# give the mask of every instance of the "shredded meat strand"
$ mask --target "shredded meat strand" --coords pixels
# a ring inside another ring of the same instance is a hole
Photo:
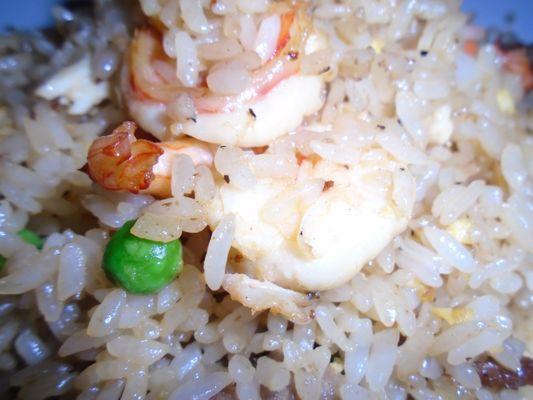
[[[483,356],[474,361],[474,365],[477,371],[483,385],[496,390],[509,389],[516,390],[525,385],[533,385],[533,359],[526,357],[522,357],[521,362],[521,366],[515,371],[507,369],[492,358],[487,356]]]

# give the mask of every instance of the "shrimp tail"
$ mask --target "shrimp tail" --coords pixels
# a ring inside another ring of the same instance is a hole
[[[94,141],[89,149],[87,161],[87,173],[92,180],[108,190],[119,191],[127,191],[136,193],[149,187],[154,178],[153,169],[163,151],[157,144],[143,139],[136,139],[134,134],[138,127],[134,122],[126,121],[113,130],[111,135],[101,137]]]

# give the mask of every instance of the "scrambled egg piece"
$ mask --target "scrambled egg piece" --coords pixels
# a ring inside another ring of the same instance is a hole
[[[424,302],[432,302],[435,298],[435,288],[430,287],[425,285],[417,279],[413,279],[412,281],[408,282],[408,284],[407,285],[415,289],[417,295],[423,303]]]
[[[381,54],[382,51],[385,45],[385,43],[383,40],[379,39],[373,39],[371,43],[371,46],[377,54]]]
[[[431,312],[438,317],[445,320],[448,324],[453,325],[458,324],[472,320],[474,316],[474,312],[472,309],[464,307],[453,308],[447,307],[433,307]]]
[[[61,70],[54,75],[36,90],[37,95],[48,100],[59,98],[60,104],[69,106],[68,112],[73,115],[79,115],[87,113],[93,107],[101,102],[108,97],[109,91],[109,84],[107,81],[99,82],[94,82],[91,73],[91,65],[89,57],[86,57],[76,63]]]
[[[467,218],[463,218],[455,221],[447,227],[447,232],[451,234],[455,239],[464,244],[473,244],[471,234],[472,222]]]
[[[507,89],[500,89],[497,93],[497,101],[499,109],[504,113],[509,114],[513,114],[515,111],[515,103],[510,93]]]
[[[343,372],[344,368],[344,361],[339,357],[335,357],[330,365],[336,373],[340,374]]]

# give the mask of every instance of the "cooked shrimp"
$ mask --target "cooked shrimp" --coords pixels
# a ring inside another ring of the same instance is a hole
[[[210,165],[213,160],[213,153],[209,145],[190,138],[184,138],[170,142],[154,142],[134,137],[138,126],[133,122],[127,121],[115,128],[111,135],[101,137],[94,141],[88,152],[87,167],[88,173],[92,180],[109,190],[149,193],[159,197],[170,197],[170,180],[172,156],[176,154],[187,154],[196,165],[203,164]]]
[[[234,271],[296,291],[326,290],[346,283],[383,249],[394,237],[405,229],[412,213],[415,193],[415,182],[405,166],[378,148],[370,147],[349,155],[352,160],[347,164],[316,157],[307,158],[292,154],[293,165],[285,172],[237,180],[233,182],[229,176],[218,176],[216,196],[204,204],[209,225],[214,229],[225,214],[234,214],[236,218],[235,236],[231,246],[241,254],[240,262],[231,262]],[[220,172],[223,153],[234,150],[222,146],[214,158],[212,148],[194,139],[184,139],[173,142],[154,143],[134,138],[135,124],[128,122],[117,128],[111,136],[100,138],[93,144],[89,153],[89,174],[95,181],[112,190],[142,191],[162,197],[169,196],[172,155],[178,153],[189,155],[195,164],[215,165]],[[249,151],[243,164],[224,161],[239,175],[245,170],[253,171],[253,152]],[[231,285],[233,297],[240,298],[237,285]],[[267,150],[261,157],[274,156]]]
[[[394,237],[406,228],[412,211],[415,189],[414,180],[404,166],[384,154],[371,149],[360,154],[360,161],[353,165],[340,165],[324,159],[314,163],[305,159],[300,166],[296,182],[290,178],[262,178],[250,187],[241,188],[234,184],[221,182],[217,197],[209,207],[210,223],[215,226],[221,215],[232,213],[236,216],[236,227],[233,245],[249,262],[233,262],[233,268],[238,272],[244,272],[258,279],[273,282],[283,287],[300,291],[326,290],[346,283],[369,261],[375,257]]]
[[[129,61],[124,69],[122,82],[124,97],[132,115],[144,129],[161,139],[186,134],[211,143],[245,146],[260,146],[269,144],[275,138],[291,131],[301,124],[304,117],[319,110],[324,102],[324,83],[320,76],[300,74],[300,61],[305,51],[305,45],[310,33],[310,23],[303,7],[296,7],[275,9],[260,23],[258,36],[265,40],[256,46],[255,52],[249,52],[247,60],[233,60],[213,65],[206,78],[194,85],[185,85],[176,77],[176,62],[164,54],[161,34],[153,28],[145,27],[137,30],[131,45]],[[213,90],[209,79],[221,71],[218,81],[224,80],[224,71],[238,69],[251,76],[243,77],[243,88],[237,93],[221,93]],[[188,109],[184,114],[178,110]]]

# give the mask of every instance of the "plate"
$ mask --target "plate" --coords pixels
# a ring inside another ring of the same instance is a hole
[[[474,21],[479,25],[487,27],[493,27],[503,31],[513,31],[523,41],[527,43],[533,43],[533,31],[531,23],[533,16],[533,0],[508,0],[504,1],[492,0],[464,0],[462,8],[465,12],[474,15]],[[64,3],[64,1],[54,0],[5,0],[0,2],[0,32],[12,28],[25,30],[38,28],[47,26],[53,23],[51,11],[52,5],[58,3]]]

